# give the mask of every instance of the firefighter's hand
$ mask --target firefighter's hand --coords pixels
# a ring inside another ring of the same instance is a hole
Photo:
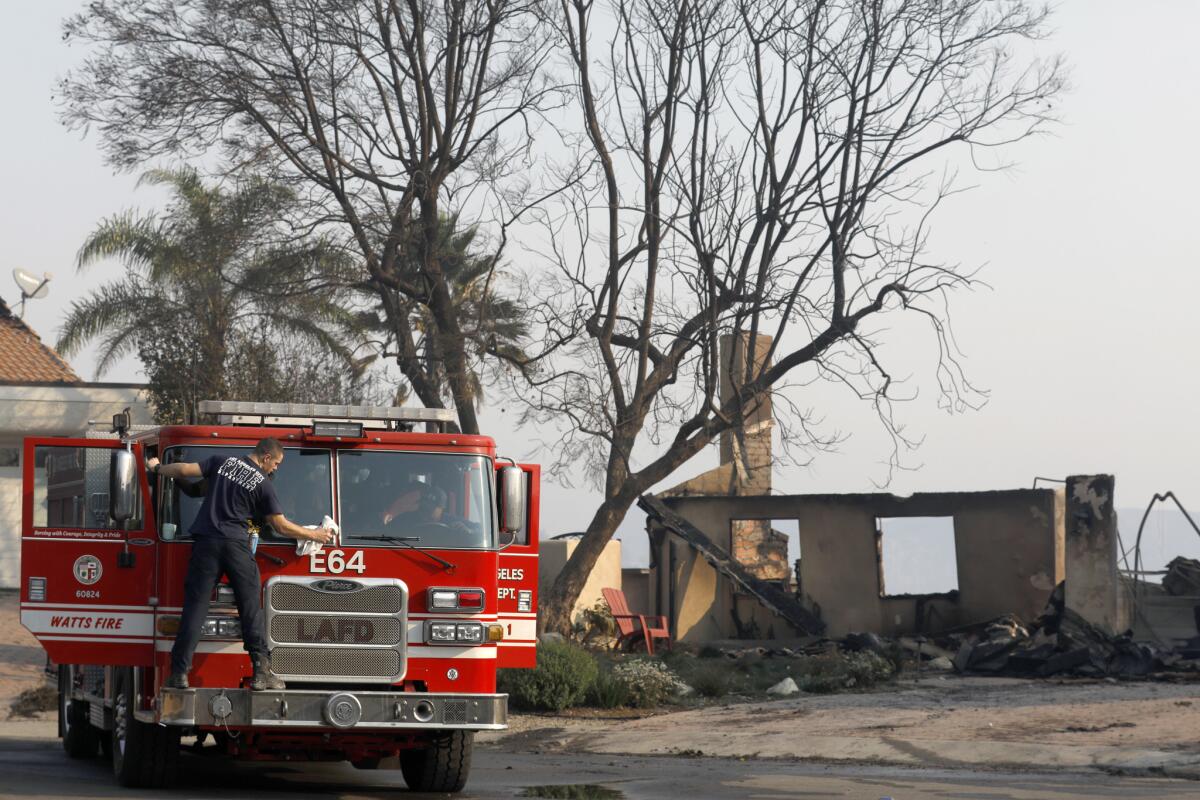
[[[160,460],[156,457],[151,457],[146,459],[145,464],[148,472],[153,472],[158,469],[160,464]]]
[[[314,530],[307,531],[308,538],[321,544],[327,544],[333,541],[334,537],[334,533],[331,529],[322,527]]]

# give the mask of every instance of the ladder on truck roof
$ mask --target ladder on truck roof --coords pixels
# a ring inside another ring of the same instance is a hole
[[[199,415],[215,417],[217,424],[292,427],[308,426],[318,422],[334,422],[360,424],[367,430],[389,430],[412,431],[417,423],[431,426],[438,432],[450,432],[455,429],[456,415],[452,410],[431,408],[333,405],[321,404],[205,400],[198,403]]]

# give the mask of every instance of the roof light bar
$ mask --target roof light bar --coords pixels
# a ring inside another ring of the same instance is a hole
[[[320,404],[204,400],[199,403],[199,415],[216,416],[218,424],[251,424],[267,426],[311,426],[317,421],[328,423],[338,422],[359,423],[369,429],[383,429],[415,424],[434,424],[444,431],[457,420],[455,413],[447,409],[336,405]]]

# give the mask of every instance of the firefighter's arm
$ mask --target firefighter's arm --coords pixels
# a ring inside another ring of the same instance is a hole
[[[198,463],[179,462],[162,466],[157,458],[150,458],[145,462],[149,472],[169,478],[194,477],[203,477],[203,473]]]
[[[310,529],[296,524],[290,521],[282,514],[275,514],[266,516],[266,521],[270,524],[274,531],[281,535],[303,540],[313,540],[323,544],[329,543],[333,539],[334,535],[332,531],[326,528]]]

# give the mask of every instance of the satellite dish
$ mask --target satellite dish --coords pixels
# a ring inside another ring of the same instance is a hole
[[[14,268],[13,273],[14,279],[21,290],[23,297],[31,299],[41,299],[48,295],[48,283],[53,276],[47,272],[42,280],[22,268]]]
[[[18,316],[23,317],[26,301],[30,299],[41,299],[47,296],[49,291],[48,284],[53,277],[51,273],[47,272],[40,278],[21,268],[14,268],[12,275],[21,292],[21,302]]]

